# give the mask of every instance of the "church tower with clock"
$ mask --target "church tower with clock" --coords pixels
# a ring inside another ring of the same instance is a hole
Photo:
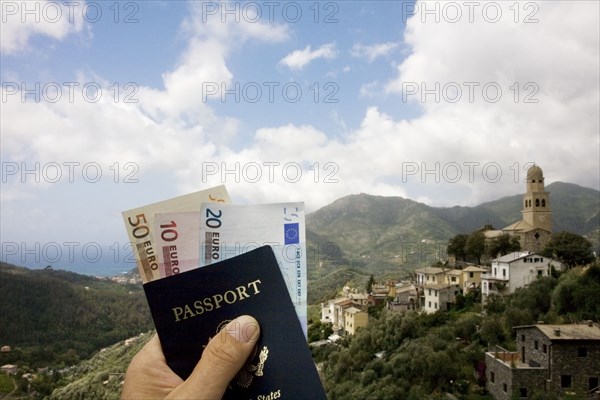
[[[549,239],[552,232],[552,214],[550,204],[549,192],[545,191],[543,171],[539,166],[534,165],[528,169],[526,177],[526,192],[523,198],[522,220],[514,223],[502,229],[502,233],[507,233],[519,237],[522,250],[533,252],[538,252],[542,251]]]
[[[539,228],[547,231],[551,231],[552,222],[551,218],[552,216],[549,199],[549,193],[545,191],[544,184],[544,179],[542,170],[539,166],[535,165],[528,169],[526,180],[527,190],[524,196],[524,203],[522,212],[523,220],[534,228]]]

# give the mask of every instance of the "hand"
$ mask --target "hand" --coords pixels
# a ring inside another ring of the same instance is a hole
[[[174,399],[199,400],[214,400],[221,399],[228,385],[245,363],[250,355],[258,339],[260,332],[259,326],[256,320],[249,316],[242,316],[232,321],[211,340],[203,352],[200,360],[190,376],[184,381],[169,368],[161,348],[159,339],[156,334],[136,355],[132,360],[126,372],[121,399],[125,400]]]

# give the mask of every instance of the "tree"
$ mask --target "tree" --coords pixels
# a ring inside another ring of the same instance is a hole
[[[372,287],[375,283],[374,277],[375,276],[371,275],[366,285],[366,291],[368,294],[371,293],[372,289]]]
[[[592,251],[592,246],[591,242],[582,236],[567,231],[563,231],[552,235],[549,241],[546,245],[542,253],[542,255],[549,257],[555,257],[564,264],[570,268],[579,265],[585,265],[593,261],[594,257]]]
[[[462,259],[462,261],[466,261],[466,254],[465,249],[468,237],[470,237],[466,234],[458,234],[449,241],[447,249],[447,253],[453,255],[457,259]]]
[[[469,235],[466,242],[465,251],[469,258],[476,259],[479,264],[481,263],[481,257],[485,252],[485,236],[483,232],[479,231],[475,231]]]
[[[504,233],[499,236],[491,239],[488,243],[486,253],[490,258],[494,258],[500,255],[505,255],[512,252],[521,250],[521,246],[518,237],[510,235],[508,233]]]
[[[560,282],[552,294],[552,300],[558,313],[569,315],[578,320],[585,319],[589,319],[596,320],[600,319],[600,297],[596,294],[600,292],[600,266],[594,265],[582,273],[577,269],[571,270],[562,276]]]

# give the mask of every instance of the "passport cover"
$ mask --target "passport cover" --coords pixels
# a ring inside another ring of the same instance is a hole
[[[271,246],[264,246],[257,249],[217,263],[147,283],[143,285],[166,360],[171,369],[184,380],[190,375],[200,358],[204,347],[228,322],[243,314],[252,315],[260,325],[261,333],[253,354],[225,392],[223,399],[242,399],[265,400],[275,398],[305,400],[327,399],[301,326]]]

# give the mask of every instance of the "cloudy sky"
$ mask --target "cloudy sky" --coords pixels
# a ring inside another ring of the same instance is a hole
[[[2,1],[1,50],[1,155],[2,159],[1,222],[2,259],[24,264],[66,262],[70,252],[80,253],[87,244],[122,247],[127,241],[120,211],[224,183],[236,203],[303,201],[311,212],[341,197],[356,193],[406,197],[435,206],[472,205],[523,192],[525,170],[534,162],[543,168],[547,183],[564,181],[598,189],[600,169],[599,6],[598,1],[425,1],[179,2],[157,1],[88,2]]]

